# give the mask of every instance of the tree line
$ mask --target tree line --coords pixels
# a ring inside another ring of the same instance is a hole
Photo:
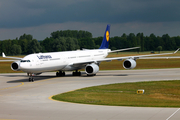
[[[92,38],[92,33],[91,33],[87,31],[70,30],[66,30],[64,31],[60,31],[52,32],[50,37],[48,37],[41,41],[39,41],[36,39],[34,39],[32,35],[26,34],[21,35],[20,37],[12,40],[11,39],[7,40],[0,41],[0,50],[1,54],[3,52],[9,55],[17,55],[24,54],[24,55],[33,53],[46,52],[68,51],[74,50],[86,48],[84,49],[97,49],[100,47],[103,37],[100,37]],[[128,34],[128,35],[124,33],[122,36],[118,36],[112,37],[110,39],[109,48],[113,50],[118,49],[133,47],[139,46],[140,47],[139,51],[149,51],[174,50],[180,47],[180,36],[172,37],[171,37],[167,34],[162,35],[162,37],[151,34],[150,36],[146,36],[142,33],[135,34],[133,33]]]

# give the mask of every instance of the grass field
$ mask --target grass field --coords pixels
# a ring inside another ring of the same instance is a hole
[[[137,65],[135,69],[150,69],[167,68],[180,68],[180,59],[142,59],[138,59],[137,61]],[[123,65],[123,61],[119,61],[115,60],[114,61],[108,62],[101,62],[100,66],[100,70],[122,70],[124,69],[122,63]],[[150,52],[140,52],[139,54],[136,52],[120,52],[117,54],[118,53],[109,54],[108,57],[117,57],[128,56],[141,55],[146,54],[150,54]],[[16,73],[16,71],[12,71],[10,67],[10,66],[12,62],[0,62],[0,73]],[[180,52],[175,53],[177,54],[169,55],[170,56],[180,56]],[[173,52],[171,51],[163,51],[162,53]],[[0,60],[7,60],[7,59],[0,57]],[[25,57],[23,56],[15,56],[18,57]],[[19,70],[18,72],[20,72]]]
[[[81,89],[70,92],[65,93],[54,96],[52,98],[56,100],[70,102],[86,104],[102,105],[119,106],[128,106],[149,107],[180,107],[180,80],[176,80],[178,81],[168,81],[148,82],[127,83],[115,84],[98,86],[86,88]],[[135,92],[139,89],[144,89],[146,93],[142,94],[138,94]]]

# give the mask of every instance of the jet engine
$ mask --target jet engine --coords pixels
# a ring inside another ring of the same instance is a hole
[[[123,62],[123,67],[126,69],[132,69],[136,67],[136,61],[133,59],[128,59]]]
[[[14,71],[19,71],[20,70],[19,67],[20,61],[16,61],[11,64],[11,69]]]
[[[99,70],[99,66],[97,64],[94,63],[86,65],[85,70],[88,76],[89,75],[96,75],[96,74]]]

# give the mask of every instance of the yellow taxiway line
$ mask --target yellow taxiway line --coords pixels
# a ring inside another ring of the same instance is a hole
[[[20,87],[21,86],[25,84],[22,82],[21,81],[21,85],[19,85],[11,87],[4,88],[0,89],[0,90],[4,90],[14,88]],[[0,118],[0,120],[1,120],[1,119]]]

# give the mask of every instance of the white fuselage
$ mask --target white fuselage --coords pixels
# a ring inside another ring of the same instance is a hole
[[[110,50],[111,49],[97,49],[93,50],[83,50],[75,51],[57,52],[52,52],[46,53],[32,54],[25,56],[21,61],[19,65],[19,69],[25,72],[32,73],[40,73],[50,71],[60,71],[58,70],[65,71],[71,71],[81,69],[85,67],[83,64],[75,65],[73,64],[76,63],[81,62],[81,63],[89,61],[94,61],[105,58]]]

